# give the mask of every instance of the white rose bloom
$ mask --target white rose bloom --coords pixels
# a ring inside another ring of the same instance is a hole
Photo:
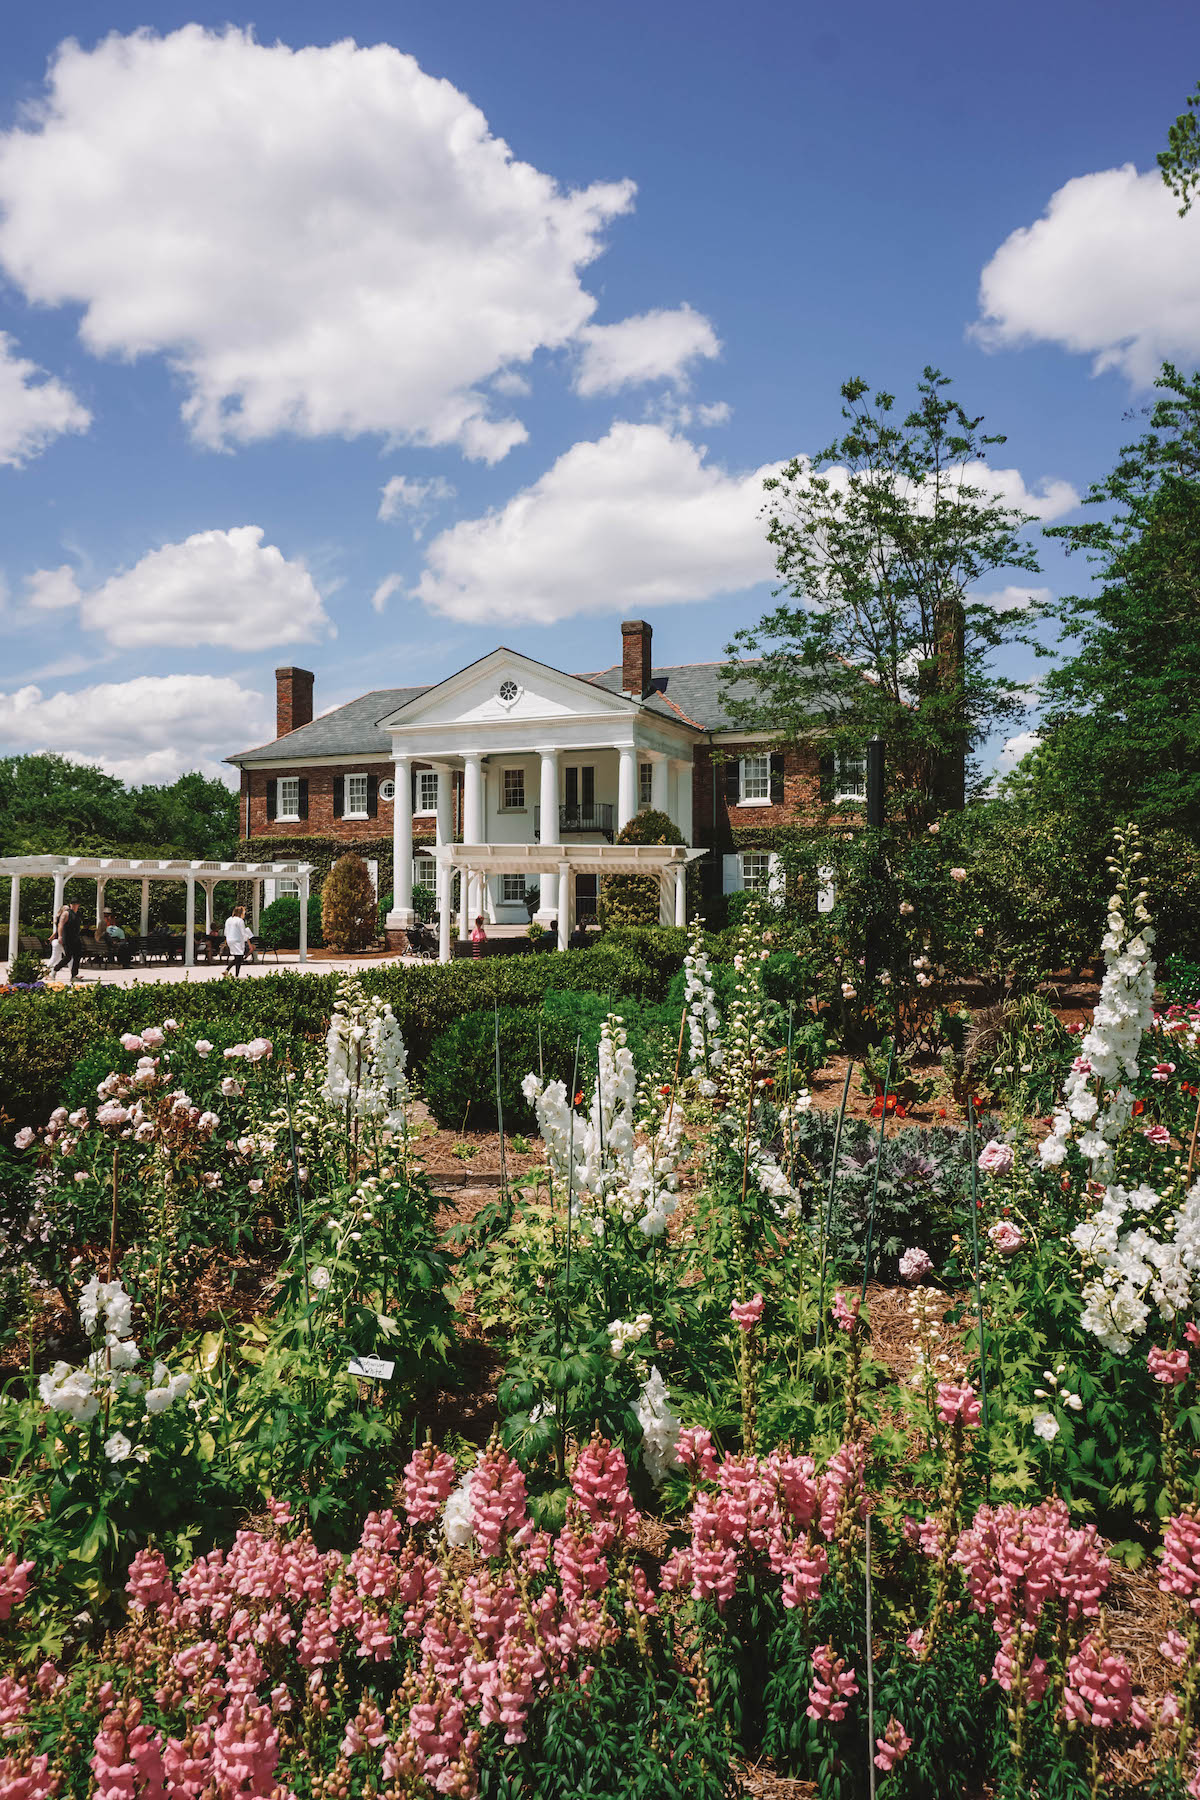
[[[113,1433],[106,1441],[104,1445],[105,1454],[110,1462],[118,1463],[129,1458],[133,1448],[131,1440],[124,1434],[118,1431]]]
[[[1051,1412],[1043,1411],[1033,1415],[1032,1425],[1035,1435],[1047,1442],[1051,1442],[1059,1435],[1060,1426],[1055,1416]]]

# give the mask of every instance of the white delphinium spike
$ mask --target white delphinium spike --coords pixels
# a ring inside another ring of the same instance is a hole
[[[676,1465],[676,1453],[683,1420],[671,1408],[668,1388],[657,1366],[652,1365],[633,1409],[643,1432],[643,1449],[647,1470],[656,1488],[662,1485],[670,1468]]]
[[[721,1019],[717,1008],[710,966],[704,944],[703,931],[699,920],[693,920],[690,928],[688,953],[685,957],[685,1001],[688,1037],[688,1052],[692,1076],[702,1094],[710,1098],[717,1091],[713,1073],[724,1061],[724,1050],[720,1036]]]

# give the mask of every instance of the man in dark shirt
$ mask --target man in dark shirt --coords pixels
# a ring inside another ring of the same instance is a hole
[[[79,901],[71,900],[67,916],[63,921],[61,932],[61,941],[63,945],[64,963],[69,963],[69,980],[73,983],[77,977],[82,950],[82,926],[79,914]]]

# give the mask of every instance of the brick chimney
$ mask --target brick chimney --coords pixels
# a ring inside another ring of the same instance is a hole
[[[277,700],[277,736],[281,737],[311,722],[313,715],[314,674],[310,671],[295,667],[276,668]]]
[[[622,623],[622,688],[625,693],[640,700],[650,691],[652,656],[651,645],[653,628],[643,620],[630,620]]]

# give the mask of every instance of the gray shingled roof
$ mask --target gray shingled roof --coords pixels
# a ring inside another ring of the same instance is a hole
[[[378,722],[429,690],[425,687],[375,690],[318,718],[284,737],[226,759],[232,763],[243,764],[336,755],[390,756],[392,748],[391,736],[380,729]],[[723,662],[660,667],[652,670],[653,693],[646,699],[647,710],[660,717],[693,725],[704,731],[721,731],[735,728],[722,700],[721,681]],[[617,665],[603,671],[579,676],[609,692],[622,693],[622,667]]]
[[[392,751],[391,735],[379,729],[378,722],[426,691],[425,686],[374,690],[319,717],[282,738],[227,758],[230,763],[245,764],[278,760],[285,755],[289,760],[303,761],[311,757],[349,754],[388,757]]]

